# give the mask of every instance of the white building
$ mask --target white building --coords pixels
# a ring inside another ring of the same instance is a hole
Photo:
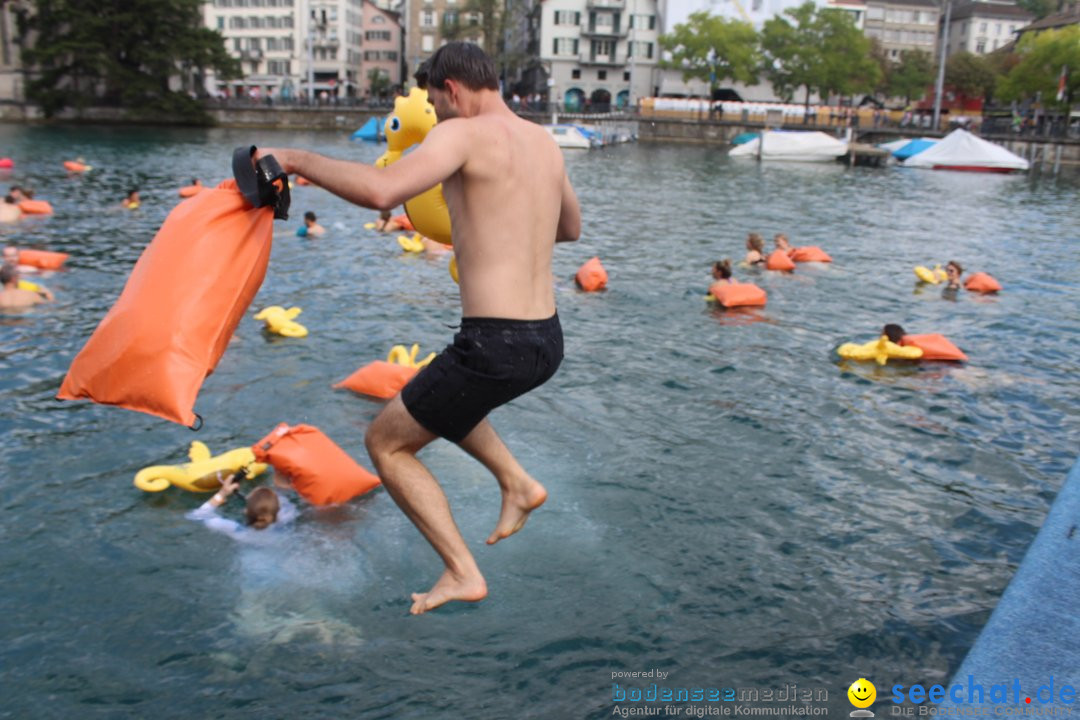
[[[991,1],[975,1],[956,5],[952,10],[946,48],[946,56],[966,51],[972,53],[982,55],[988,54],[1017,39],[1019,30],[1027,25],[1033,20],[1034,16],[1013,2]]]
[[[864,31],[865,35],[878,40],[890,60],[899,61],[904,50],[921,50],[934,57],[937,53],[940,11],[935,0],[867,0],[867,12]]]
[[[221,81],[211,75],[205,82],[209,93],[258,98],[270,96],[289,98],[309,95],[308,78],[313,77],[313,92],[317,98],[352,97],[357,95],[360,87],[359,73],[362,61],[362,0],[213,0],[203,5],[206,26],[217,30],[225,37],[226,49],[241,62],[243,75],[237,80]]]
[[[548,74],[548,99],[571,111],[625,106],[655,93],[658,80],[659,38],[661,25],[656,0],[544,0],[538,7],[539,52],[540,63]]]

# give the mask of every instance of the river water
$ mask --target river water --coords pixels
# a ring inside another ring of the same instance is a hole
[[[280,422],[316,424],[368,468],[361,437],[381,405],[329,386],[399,342],[436,350],[449,341],[460,311],[445,257],[404,256],[394,241],[361,228],[376,216],[313,187],[295,188],[292,219],[278,224],[268,279],[195,408],[207,421],[200,433],[136,412],[53,399],[68,364],[117,296],[130,269],[193,175],[214,183],[227,175],[233,146],[294,144],[369,163],[382,148],[350,143],[343,134],[3,126],[0,147],[18,163],[11,181],[31,185],[57,212],[3,231],[8,241],[72,253],[66,270],[45,280],[59,300],[25,314],[0,318],[1,661],[5,678],[0,718],[132,717],[595,718],[611,716],[618,692],[637,687],[811,689],[835,717],[847,716],[846,686],[863,676],[879,687],[946,681],[957,667],[1022,558],[1080,447],[1077,344],[1080,334],[1078,179],[731,162],[720,149],[643,145],[566,156],[584,212],[582,241],[555,249],[557,300],[566,335],[566,361],[547,386],[493,413],[493,424],[551,497],[519,535],[490,549],[482,544],[498,517],[498,494],[490,475],[453,445],[438,441],[421,455],[440,480],[491,587],[488,600],[410,618],[408,593],[427,589],[440,571],[436,556],[383,490],[336,510],[302,509],[297,525],[275,545],[250,548],[184,517],[203,499],[175,488],[152,496],[132,487],[134,472],[147,465],[181,463],[195,438],[215,452],[251,444]],[[742,313],[716,311],[703,301],[711,260],[740,256],[749,230],[827,249],[836,262],[787,275],[737,270],[770,293],[765,309]],[[948,336],[971,357],[968,365],[868,366],[838,362],[836,345],[873,339],[886,321]],[[997,298],[916,289],[911,267],[950,260],[993,274],[1006,288]],[[302,306],[306,339],[266,339],[251,313],[269,304]],[[597,254],[611,273],[606,293],[576,291],[572,272]],[[313,209],[330,233],[310,242],[294,236],[302,212]],[[66,177],[60,162],[80,155],[95,168],[84,177]],[[119,201],[132,184],[142,189],[142,208],[121,211]],[[724,703],[681,703],[682,717]],[[620,675],[660,670],[664,679]]]

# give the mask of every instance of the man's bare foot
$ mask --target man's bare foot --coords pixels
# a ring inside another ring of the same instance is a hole
[[[530,478],[522,488],[503,493],[501,513],[495,529],[485,542],[490,545],[508,537],[521,529],[527,520],[531,511],[537,508],[547,500],[547,490],[539,483]]]
[[[410,611],[414,615],[418,615],[438,607],[443,604],[450,601],[460,601],[475,602],[484,599],[487,594],[486,582],[477,569],[474,574],[459,577],[446,570],[432,588],[426,593],[412,593],[413,604]]]

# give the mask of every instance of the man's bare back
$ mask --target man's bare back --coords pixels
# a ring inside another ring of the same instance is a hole
[[[20,309],[29,307],[45,301],[44,297],[38,293],[32,291],[13,288],[5,288],[0,291],[0,309]]]
[[[537,319],[550,317],[555,311],[551,262],[559,217],[565,173],[561,151],[542,127],[519,118],[504,108],[469,118],[448,121],[465,125],[468,145],[465,164],[442,185],[451,216],[455,251],[460,269],[462,316]]]

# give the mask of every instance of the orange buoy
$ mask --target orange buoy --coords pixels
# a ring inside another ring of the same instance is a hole
[[[733,283],[715,282],[709,289],[710,294],[715,298],[717,302],[726,308],[748,306],[764,306],[767,301],[767,294],[763,289],[752,283]]]
[[[23,213],[31,215],[46,215],[54,213],[51,205],[48,201],[27,199],[19,202],[18,206]]]
[[[818,262],[827,263],[832,262],[832,258],[824,251],[819,247],[813,246],[796,247],[790,254],[791,259],[795,262]]]
[[[993,293],[1002,290],[1002,287],[998,281],[987,273],[981,272],[977,272],[970,276],[965,283],[965,288],[970,291],[982,293]]]
[[[327,505],[345,502],[368,492],[381,484],[379,478],[359,465],[339,446],[317,428],[302,424],[291,427],[282,423],[252,447],[257,462],[271,464],[277,471],[289,477],[295,490],[313,505]]]
[[[916,347],[924,350],[920,360],[967,361],[968,357],[956,346],[941,334],[919,334],[917,335],[904,335],[900,344],[904,346]]]
[[[188,186],[181,187],[178,192],[180,197],[185,198],[191,197],[197,194],[203,189],[203,185],[186,185]]]
[[[772,252],[768,257],[766,261],[766,269],[778,271],[793,271],[795,268],[795,264],[791,257],[785,252],[779,249]]]
[[[391,218],[391,222],[396,223],[400,229],[412,232],[415,232],[415,228],[406,214],[401,214]]]
[[[193,409],[200,387],[207,376],[212,373],[263,280],[270,260],[274,211],[272,207],[253,208],[231,178],[175,206],[136,263],[120,295],[71,364],[57,397],[65,400],[86,399],[139,411],[190,426],[198,419]]]
[[[18,264],[36,267],[42,269],[55,270],[60,268],[69,256],[67,253],[30,249],[20,249],[18,252]]]
[[[0,158],[0,170],[14,169],[14,161],[9,157]]]
[[[357,393],[383,399],[390,399],[397,395],[401,390],[418,372],[416,368],[406,366],[381,360],[377,360],[367,364],[356,371],[346,379],[334,385],[333,388],[343,388],[351,390]]]
[[[63,167],[70,172],[81,173],[91,169],[90,166],[80,162],[74,161],[63,161]]]
[[[598,257],[593,257],[580,267],[575,276],[575,280],[579,287],[588,292],[592,292],[603,290],[606,286],[608,279],[608,275],[601,263]]]

